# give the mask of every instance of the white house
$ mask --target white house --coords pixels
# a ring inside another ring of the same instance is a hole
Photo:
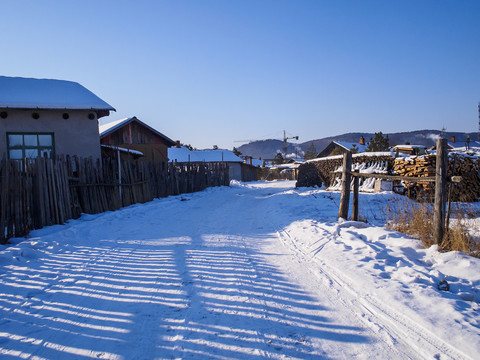
[[[35,158],[39,156],[74,155],[81,157],[87,157],[100,158],[100,141],[98,131],[98,119],[108,115],[114,108],[81,85],[71,81],[0,76],[0,158],[5,154],[11,159],[22,159]]]
[[[245,164],[241,158],[235,155],[232,151],[223,149],[211,150],[190,150],[185,147],[173,147],[168,149],[169,162],[227,162],[229,166],[229,176],[230,180],[249,181],[257,179],[256,172],[256,168],[253,166]]]

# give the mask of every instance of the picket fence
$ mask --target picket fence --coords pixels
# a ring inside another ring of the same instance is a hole
[[[5,243],[9,238],[25,236],[32,230],[55,224],[63,224],[68,220],[80,217],[82,213],[94,214],[117,209],[137,203],[144,203],[160,197],[200,191],[208,187],[229,185],[229,171],[227,163],[162,163],[153,163],[131,160],[127,161],[109,158],[97,160],[73,157],[59,157],[55,159],[38,158],[21,162],[13,160],[4,159],[0,161],[0,243]]]

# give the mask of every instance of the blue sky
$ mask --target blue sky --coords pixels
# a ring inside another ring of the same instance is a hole
[[[17,1],[3,0],[0,27],[0,75],[72,80],[81,83],[117,109],[102,123],[134,115],[170,137],[200,148],[216,145],[227,148],[242,145],[234,140],[282,138],[284,128],[289,135],[300,135],[300,142],[348,132],[367,131],[389,132],[445,128],[451,131],[478,131],[477,105],[480,99],[480,0],[446,1],[391,0],[367,1],[275,1],[271,0],[213,1]]]

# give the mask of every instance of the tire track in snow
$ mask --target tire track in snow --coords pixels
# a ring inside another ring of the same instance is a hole
[[[462,359],[472,359],[459,350],[453,347],[417,323],[396,311],[385,304],[381,304],[374,298],[357,290],[349,280],[337,270],[328,265],[326,261],[314,256],[320,251],[313,254],[308,254],[295,244],[295,241],[286,230],[280,230],[275,226],[279,238],[288,248],[292,249],[300,261],[307,263],[312,262],[317,264],[316,268],[319,272],[311,272],[318,278],[326,284],[330,291],[333,291],[338,300],[375,332],[382,336],[387,344],[396,351],[399,346],[406,355],[413,359],[420,355],[426,359]]]

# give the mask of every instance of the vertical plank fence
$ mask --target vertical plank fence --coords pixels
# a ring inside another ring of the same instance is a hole
[[[229,185],[229,171],[227,163],[200,163],[178,164],[171,163],[166,166],[161,164],[138,161],[118,161],[118,159],[106,158],[98,160],[66,156],[55,159],[39,158],[22,162],[3,158],[0,162],[0,243],[5,243],[9,238],[25,236],[32,230],[55,224],[62,224],[68,220],[80,217],[82,213],[94,214],[114,210],[137,203],[143,203],[161,197],[199,191],[211,186]]]

